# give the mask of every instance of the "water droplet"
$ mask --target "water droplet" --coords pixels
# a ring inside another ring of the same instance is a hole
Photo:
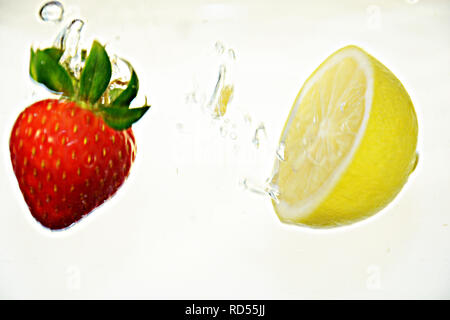
[[[64,65],[68,71],[72,73],[78,80],[84,63],[86,52],[79,48],[79,44],[82,30],[84,26],[84,22],[79,19],[75,19],[67,26],[63,29],[57,37],[54,43],[54,46],[63,50],[63,54],[59,62]]]
[[[226,84],[226,75],[227,71],[226,67],[223,63],[219,68],[219,72],[217,81],[213,92],[206,107],[209,111],[213,118],[220,118],[224,116],[227,110],[228,104],[232,100],[234,89],[233,85]]]
[[[39,15],[42,20],[46,22],[61,22],[64,14],[64,8],[62,4],[58,1],[51,1],[46,3],[40,8]]]
[[[233,140],[236,140],[237,138],[237,134],[235,132],[231,132],[230,134],[230,138]]]
[[[280,142],[280,143],[276,151],[276,157],[281,161],[285,161],[285,147],[286,147],[284,142]]]
[[[279,203],[279,197],[280,193],[278,187],[273,185],[269,185],[266,189],[266,191],[270,198],[274,200],[277,203]]]
[[[261,144],[262,141],[267,138],[267,135],[265,127],[263,123],[262,124],[261,122],[255,131],[254,136],[252,142],[256,148],[259,148]]]
[[[346,102],[342,102],[344,103],[341,103],[339,107],[340,109],[340,111],[344,111],[344,109],[346,106]]]
[[[230,48],[229,50],[228,48],[228,55],[230,59],[235,60],[236,60],[236,55],[234,50]]]
[[[213,47],[208,48],[201,60],[201,64],[198,68],[194,78],[194,89],[192,90],[195,94],[189,93],[186,99],[186,103],[197,105],[209,116],[215,120],[221,120],[227,112],[228,107],[234,96],[233,69],[233,64],[230,58],[223,53],[229,49],[220,41],[216,41]]]
[[[254,193],[260,194],[262,195],[266,195],[266,192],[264,187],[254,183],[247,178],[245,178],[241,180],[240,185],[245,189]]]
[[[129,82],[131,78],[132,71],[133,69],[130,63],[124,59],[119,57],[116,55],[110,55],[112,73],[110,83],[105,93],[102,97],[102,104],[108,104],[116,98],[121,91],[120,89],[125,89]]]
[[[407,3],[411,4],[415,4],[419,2],[419,0],[406,0]]]
[[[215,44],[215,49],[217,54],[222,55],[224,52],[225,48],[223,44],[219,41],[218,40]]]
[[[279,198],[279,192],[278,187],[267,183],[263,185],[256,183],[251,180],[247,178],[243,178],[239,183],[244,189],[256,194],[270,197],[273,200],[278,203],[279,201],[278,196]]]
[[[112,73],[111,78],[111,80],[113,84],[115,80],[117,84],[118,85],[124,87],[127,85],[131,77],[132,71],[133,69],[130,63],[124,59],[119,57],[116,55],[112,55],[111,61]]]

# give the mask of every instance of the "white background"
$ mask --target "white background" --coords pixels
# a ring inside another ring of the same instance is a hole
[[[36,298],[239,299],[296,299],[311,298],[414,299],[450,299],[450,169],[450,95],[450,2],[414,0],[328,1],[64,1],[65,19],[59,24],[42,22],[37,15],[43,1],[0,1],[0,130],[1,134],[0,199],[0,299]],[[393,203],[374,217],[352,226],[333,230],[315,231],[283,224],[277,219],[268,198],[243,189],[238,182],[246,176],[265,178],[267,163],[272,162],[275,145],[297,92],[310,73],[331,53],[347,44],[357,44],[385,64],[403,82],[415,105],[419,122],[419,164],[406,186]],[[28,74],[29,46],[47,46],[73,17],[85,20],[85,38],[88,44],[95,38],[108,44],[107,48],[129,60],[137,70],[141,86],[138,102],[143,102],[146,94],[153,107],[134,128],[138,146],[138,155],[128,180],[115,197],[73,227],[61,232],[52,232],[42,227],[31,217],[18,188],[9,159],[8,140],[15,118],[28,104],[50,95],[30,81]],[[185,103],[194,75],[206,71],[202,56],[218,40],[236,52],[234,98],[229,107],[229,123],[213,121],[194,105]],[[257,150],[251,142],[253,131],[260,123],[264,123],[267,135],[265,151]],[[220,127],[225,125],[237,135],[237,140],[221,136]],[[242,124],[242,115],[250,115],[252,123]]]

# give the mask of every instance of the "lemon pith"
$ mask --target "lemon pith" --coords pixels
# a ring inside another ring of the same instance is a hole
[[[349,46],[339,50],[325,60],[307,80],[297,96],[279,142],[285,146],[284,161],[276,160],[275,173],[271,182],[279,191],[278,201],[273,201],[275,210],[281,221],[315,227],[330,227],[352,223],[372,215],[387,205],[398,193],[406,182],[416,163],[416,150],[418,130],[417,120],[413,105],[406,91],[398,79],[382,64],[358,47]]]

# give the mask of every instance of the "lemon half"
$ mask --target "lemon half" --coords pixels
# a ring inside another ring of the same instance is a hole
[[[411,99],[401,83],[385,66],[357,46],[348,46],[339,50],[326,59],[307,80],[298,94],[284,128],[279,144],[284,146],[284,158],[276,160],[274,174],[271,182],[278,190],[278,199],[273,201],[274,208],[281,221],[315,227],[332,227],[350,224],[370,216],[379,211],[394,199],[406,182],[417,163],[417,155],[416,151],[418,132],[417,118]]]

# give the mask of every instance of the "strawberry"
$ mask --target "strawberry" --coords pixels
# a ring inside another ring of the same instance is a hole
[[[78,79],[58,62],[63,51],[55,47],[31,52],[30,69],[31,77],[51,90],[63,94],[59,100],[49,99],[37,102],[26,108],[18,117],[13,127],[10,138],[10,150],[12,165],[21,191],[33,217],[44,226],[53,230],[66,228],[79,220],[112,196],[125,181],[135,158],[136,148],[135,140],[131,126],[145,114],[149,107],[129,108],[129,103],[137,96],[138,80],[134,69],[127,87],[110,89],[111,67],[109,58],[103,46],[95,40]]]

